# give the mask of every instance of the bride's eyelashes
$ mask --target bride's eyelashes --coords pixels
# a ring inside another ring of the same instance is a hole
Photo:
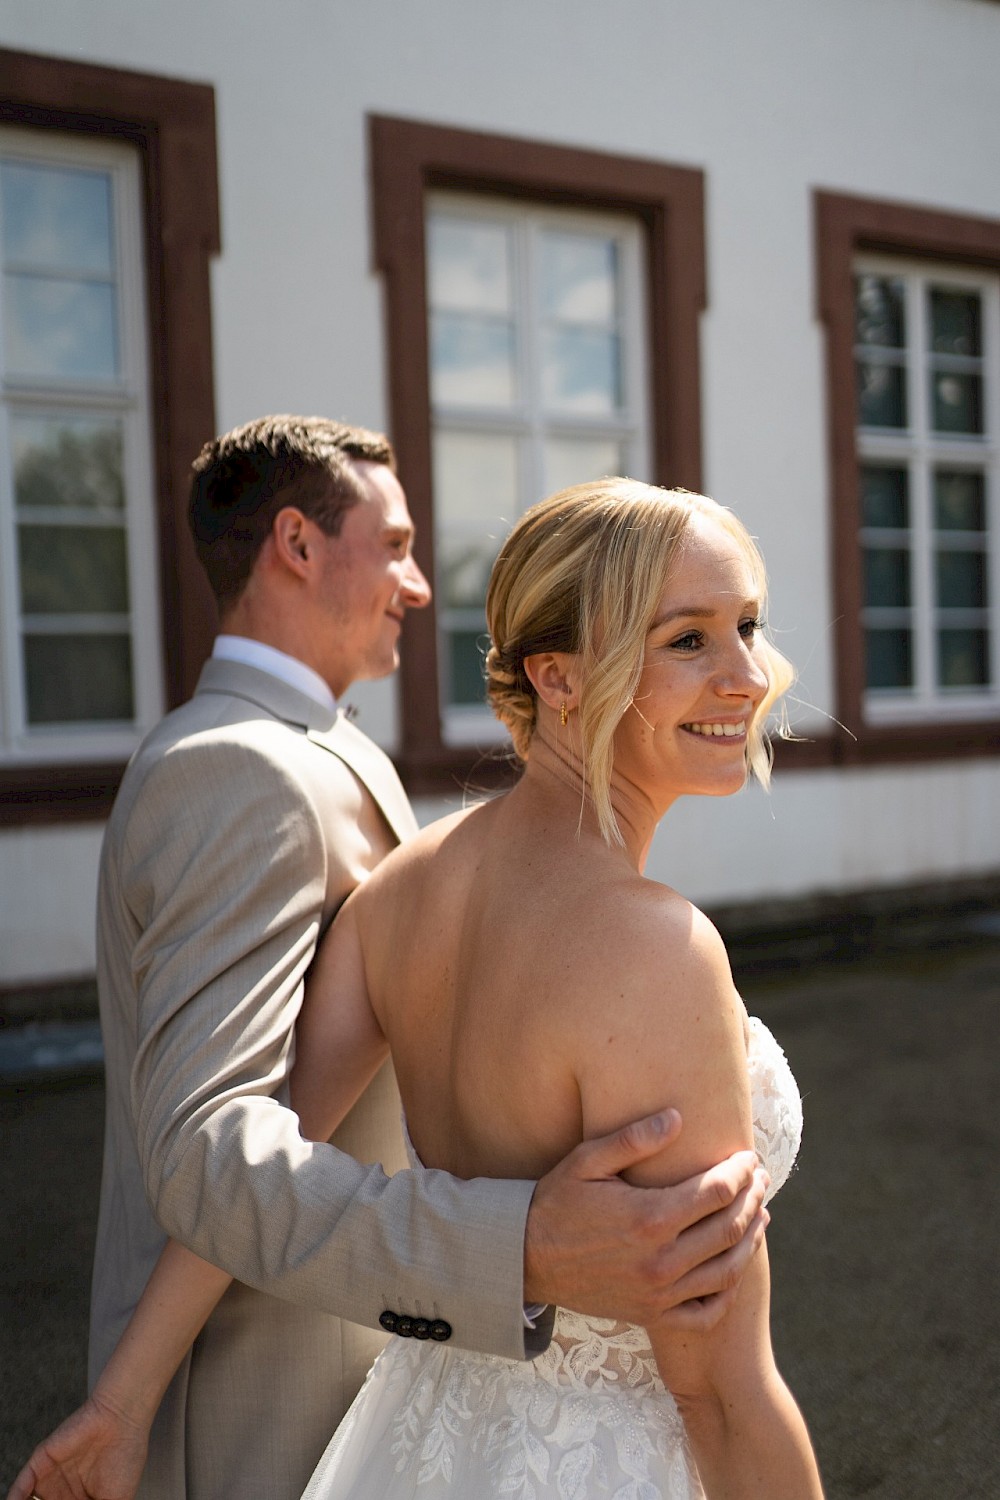
[[[705,643],[705,636],[703,632],[698,630],[690,630],[668,642],[669,649],[692,653]],[[739,623],[738,632],[743,639],[749,641],[753,639],[756,634],[764,628],[764,621],[758,616],[753,616]]]

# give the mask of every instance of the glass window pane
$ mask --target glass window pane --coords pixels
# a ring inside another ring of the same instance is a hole
[[[129,721],[134,717],[131,644],[127,635],[26,635],[23,641],[28,723],[33,726],[67,723]]]
[[[500,546],[499,539],[492,538],[480,540],[470,536],[452,535],[443,538],[435,548],[435,592],[440,607],[483,610],[490,574]]]
[[[114,261],[112,221],[111,177],[108,172],[85,169],[55,167],[24,162],[5,161],[0,167],[0,220],[5,263],[49,271],[111,275]]]
[[[483,608],[492,563],[519,510],[519,451],[516,437],[497,434],[439,432],[434,439],[435,546],[436,592],[441,607]]]
[[[124,505],[122,422],[112,418],[38,417],[12,416],[10,425],[14,471],[15,503],[21,507],[71,507],[122,512]]]
[[[454,631],[448,633],[445,643],[448,660],[448,669],[445,675],[449,690],[448,701],[454,704],[465,705],[481,704],[485,703],[484,658],[489,645],[484,626],[483,631]]]
[[[863,466],[860,473],[862,526],[869,528],[879,528],[906,529],[909,525],[908,471],[902,468],[892,468],[880,466]]]
[[[544,332],[542,338],[542,386],[544,403],[551,409],[581,413],[612,413],[620,408],[622,400],[619,339],[617,335],[573,328],[555,328]]]
[[[509,323],[452,314],[435,314],[431,321],[431,375],[432,399],[437,404],[465,406],[510,406],[516,397],[513,329]]]
[[[617,315],[617,246],[612,239],[580,234],[547,233],[542,236],[541,275],[541,306],[544,317],[565,322],[607,325],[615,322]]]
[[[907,424],[906,382],[905,371],[901,366],[858,362],[858,401],[860,425],[868,427],[905,428]]]
[[[869,606],[910,606],[910,552],[905,549],[878,549],[865,549],[864,556],[864,603]]]
[[[969,356],[978,356],[982,353],[980,295],[975,292],[963,292],[932,288],[930,294],[931,347],[935,353]]]
[[[955,688],[984,686],[990,682],[989,643],[988,631],[981,629],[970,628],[966,629],[943,629],[938,632],[938,677],[940,686]]]
[[[498,540],[507,534],[519,510],[519,446],[517,438],[502,434],[439,431],[434,437],[433,452],[435,515],[442,530],[455,521],[486,527],[496,532]]]
[[[893,629],[869,629],[865,631],[866,682],[870,689],[906,688],[912,686],[912,632],[906,629],[897,628]]]
[[[428,227],[428,296],[432,309],[508,315],[511,305],[511,256],[510,233],[506,226],[431,215]]]
[[[621,474],[624,467],[621,445],[613,439],[575,437],[548,439],[544,451],[545,473],[544,487],[547,494],[598,478]]]
[[[942,608],[986,608],[988,603],[987,596],[986,557],[980,552],[939,550],[935,558],[936,590],[936,604]]]
[[[21,609],[23,614],[108,613],[115,614],[126,613],[129,607],[125,531],[117,527],[92,527],[20,525],[18,532],[21,597]]]
[[[986,520],[985,497],[985,478],[982,472],[976,471],[937,469],[934,474],[934,523],[937,530],[973,531],[978,532],[985,530]]]
[[[7,275],[4,281],[6,360],[11,374],[30,377],[111,380],[119,371],[116,295],[114,285],[23,275]]]
[[[980,375],[938,371],[934,373],[932,384],[932,424],[935,431],[945,433],[979,434],[983,431],[982,418],[982,380]]]
[[[901,280],[870,274],[860,274],[855,280],[856,343],[864,345],[902,349],[906,342],[904,284]]]

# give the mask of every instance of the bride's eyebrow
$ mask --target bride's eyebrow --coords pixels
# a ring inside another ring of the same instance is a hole
[[[656,628],[665,625],[678,618],[712,618],[717,611],[709,606],[681,606],[668,611],[654,620],[651,628]]]
[[[678,619],[711,619],[717,615],[718,611],[715,607],[700,605],[682,605],[669,610],[663,614],[656,617],[649,628],[654,630],[665,626]],[[760,608],[760,601],[756,599],[747,599],[742,602],[741,611],[758,612]]]

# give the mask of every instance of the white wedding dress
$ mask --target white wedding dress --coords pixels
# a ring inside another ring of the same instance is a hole
[[[532,1362],[513,1362],[435,1343],[394,1337],[376,1360],[363,1387],[318,1465],[301,1500],[486,1500],[494,1495],[516,1500],[693,1500],[703,1495],[676,1406],[660,1380],[644,1329],[559,1310],[549,1350]],[[781,1049],[763,1023],[752,1018],[748,1053],[756,1150],[770,1175],[772,1196],[789,1176],[800,1142],[802,1117],[798,1090]],[[423,1169],[410,1150],[415,1170]]]

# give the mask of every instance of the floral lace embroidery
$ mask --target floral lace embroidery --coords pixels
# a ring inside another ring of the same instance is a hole
[[[800,1146],[803,1126],[802,1104],[797,1085],[782,1049],[768,1028],[757,1017],[751,1017],[748,1055],[755,1150],[772,1178],[767,1201],[784,1185],[791,1173]]]
[[[380,1359],[391,1366],[381,1400],[397,1404],[389,1438],[397,1474],[409,1473],[416,1486],[455,1486],[460,1494],[494,1494],[521,1500],[552,1496],[562,1500],[580,1500],[598,1493],[612,1500],[697,1500],[703,1494],[687,1450],[677,1409],[658,1381],[649,1348],[629,1368],[644,1372],[634,1384],[615,1387],[616,1377],[604,1356],[611,1345],[621,1354],[631,1342],[640,1351],[644,1337],[639,1329],[610,1334],[607,1342],[591,1328],[588,1360],[570,1362],[574,1348],[570,1320],[560,1311],[551,1349],[533,1364],[521,1364],[459,1351],[393,1342]],[[482,1488],[463,1487],[471,1463]],[[588,1323],[573,1316],[573,1328]]]
[[[388,1439],[396,1473],[434,1494],[451,1485],[464,1495],[496,1494],[512,1500],[579,1500],[598,1494],[612,1500],[699,1500],[703,1495],[675,1403],[662,1386],[644,1329],[609,1320],[589,1318],[559,1309],[549,1350],[532,1363],[525,1364],[393,1338],[368,1378],[385,1385],[376,1398],[392,1411]],[[782,1050],[763,1024],[752,1018],[748,1054],[752,1096],[755,1147],[771,1177],[771,1197],[788,1178],[798,1149],[802,1126],[801,1099]]]

